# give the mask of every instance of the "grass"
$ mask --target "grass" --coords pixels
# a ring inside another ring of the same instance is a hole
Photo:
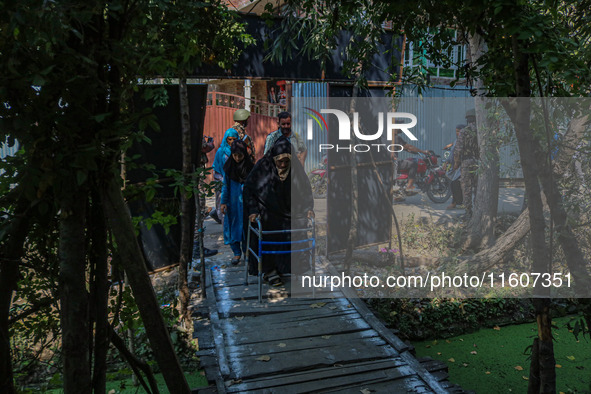
[[[106,385],[106,392],[112,394],[122,394],[143,393],[145,392],[142,386],[134,386],[131,377],[127,379],[108,381]],[[196,371],[192,373],[186,372],[185,373],[186,378],[191,389],[208,386],[207,378],[203,375],[201,371]],[[169,393],[161,373],[154,375],[158,385],[159,392],[162,394]],[[60,394],[64,392],[63,389],[54,389],[52,390],[41,391],[48,394]]]
[[[427,356],[446,362],[449,368],[449,380],[467,390],[472,390],[478,393],[527,393],[530,360],[528,348],[537,334],[536,322],[517,325],[482,329],[475,333],[462,335],[444,340],[432,340],[413,343],[416,348],[417,357]],[[557,391],[564,393],[591,393],[591,342],[588,337],[576,339],[566,328],[569,317],[553,319],[553,324],[559,328],[553,330],[557,381]]]

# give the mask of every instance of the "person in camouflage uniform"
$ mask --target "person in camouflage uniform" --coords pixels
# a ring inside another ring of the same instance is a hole
[[[479,151],[477,134],[475,110],[471,109],[466,112],[466,120],[469,125],[462,129],[456,143],[454,154],[454,170],[461,168],[461,185],[463,192],[463,201],[468,218],[472,215],[473,199],[476,193],[478,163],[479,157]]]
[[[247,147],[247,153],[252,157],[253,163],[256,162],[256,153],[254,144],[252,138],[246,134],[246,129],[250,115],[250,112],[244,109],[240,109],[234,112],[233,118],[235,122],[232,128],[238,131],[239,139],[245,142]]]

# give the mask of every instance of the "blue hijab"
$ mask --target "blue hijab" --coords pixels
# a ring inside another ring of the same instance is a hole
[[[221,144],[215,155],[213,166],[214,170],[215,171],[223,175],[224,173],[224,164],[231,154],[231,146],[228,144],[227,139],[229,137],[240,138],[238,133],[234,128],[229,128],[225,133]]]

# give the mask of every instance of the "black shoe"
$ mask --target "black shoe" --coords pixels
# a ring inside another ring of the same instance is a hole
[[[215,255],[218,254],[218,250],[213,249],[215,250],[209,249],[204,247],[204,256],[206,257],[210,257]]]
[[[219,224],[223,223],[222,222],[218,215],[217,210],[212,210],[209,215],[213,220]]]

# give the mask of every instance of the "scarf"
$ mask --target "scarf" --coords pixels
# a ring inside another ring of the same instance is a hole
[[[291,166],[291,154],[289,153],[281,153],[273,157],[273,160],[275,164],[277,172],[279,177],[282,182],[286,180],[289,174]],[[288,157],[289,161],[287,167],[281,169],[277,166],[277,162],[283,159]]]
[[[244,156],[240,162],[236,162],[232,155],[230,155],[224,165],[224,171],[227,177],[236,182],[243,184],[254,166],[251,156],[247,152],[247,147],[245,142],[241,140],[235,140],[231,147],[231,154],[240,153]]]

